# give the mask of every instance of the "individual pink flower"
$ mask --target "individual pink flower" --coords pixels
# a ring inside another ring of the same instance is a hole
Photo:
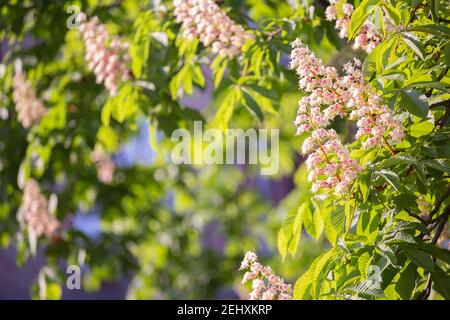
[[[38,123],[43,116],[47,113],[47,110],[41,101],[37,98],[35,93],[23,70],[22,61],[18,59],[15,64],[15,73],[13,79],[13,99],[15,104],[15,108],[18,115],[18,119],[24,128],[29,128]]]
[[[101,23],[96,16],[86,21],[86,14],[80,13],[77,18],[81,24],[79,28],[84,40],[86,49],[85,59],[88,63],[88,67],[96,76],[96,81],[98,84],[103,83],[106,88],[112,96],[116,94],[120,85],[130,78],[130,72],[125,63],[130,60],[127,52],[128,48],[128,43],[120,41],[117,37],[112,37],[107,30],[105,25]]]
[[[237,24],[227,16],[213,0],[174,0],[173,3],[175,8],[174,12],[177,22],[182,24],[182,34],[184,38],[192,40],[198,38],[205,47],[211,47],[213,52],[223,56],[232,57],[236,56],[241,52],[241,48],[247,40],[252,38],[251,34],[245,31],[243,27]]]
[[[244,284],[252,280],[252,290],[249,296],[250,300],[288,300],[292,299],[292,289],[290,285],[285,283],[283,279],[273,273],[272,269],[267,266],[263,266],[258,262],[258,258],[255,253],[249,251],[246,254],[241,264],[240,270],[248,270],[244,275],[242,282]]]
[[[335,6],[333,5],[327,7],[325,12],[326,18],[329,21],[336,20],[337,16],[337,10]]]

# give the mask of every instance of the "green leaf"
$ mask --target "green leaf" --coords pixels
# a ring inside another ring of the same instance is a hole
[[[312,286],[313,274],[318,262],[317,258],[311,265],[309,269],[297,280],[294,286],[293,294],[293,298],[296,300],[303,300],[310,299],[311,295],[310,291]]]
[[[372,260],[370,253],[366,252],[364,252],[358,259],[358,269],[361,275],[365,277],[367,276],[368,268]]]
[[[343,207],[338,207],[338,208],[329,212],[325,219],[325,233],[328,239],[334,247],[337,243],[340,236],[344,233],[345,227],[345,211]]]
[[[202,70],[200,66],[197,65],[193,67],[194,82],[198,85],[203,88],[205,85],[205,78],[203,74]]]
[[[448,250],[442,249],[434,245],[426,243],[425,243],[420,244],[415,247],[423,251],[427,252],[438,259],[444,262],[445,263],[450,265],[450,251]]]
[[[388,246],[383,244],[379,244],[375,249],[375,251],[387,260],[392,267],[397,268],[397,261],[396,256],[393,250]]]
[[[408,263],[405,268],[401,271],[400,276],[397,281],[395,285],[395,289],[402,299],[406,300],[410,299],[414,290],[416,284],[416,280],[418,276],[417,270],[417,266],[412,263]]]
[[[431,272],[431,277],[433,281],[434,286],[433,288],[441,294],[445,299],[449,300],[450,298],[450,276],[446,273],[440,268],[436,266],[436,270],[433,272]]]
[[[322,235],[324,228],[324,224],[321,213],[321,208],[318,206],[316,206],[313,217],[315,232],[315,238],[317,239]]]
[[[404,32],[402,34],[402,39],[405,44],[416,54],[416,56],[423,60],[425,55],[425,52],[419,40],[413,34]]]
[[[428,160],[423,160],[422,162],[425,166],[441,171],[446,173],[450,173],[450,165],[449,160],[445,159],[432,159]]]
[[[382,8],[389,20],[390,19],[393,25],[399,25],[401,22],[401,13],[399,9],[390,4],[386,2],[382,4]]]
[[[264,121],[264,117],[263,113],[258,104],[248,92],[243,91],[244,99],[244,106],[248,108],[251,112],[252,114],[256,116],[259,121],[262,122]]]
[[[417,91],[413,89],[407,90],[400,90],[400,99],[399,103],[401,108],[405,109],[412,114],[422,118],[426,118],[428,114],[429,107],[426,100],[426,96]]]
[[[415,243],[414,237],[407,233],[403,232],[399,232],[395,233],[394,237],[387,240],[383,241],[383,243],[390,245],[402,243]]]
[[[394,68],[398,66],[410,58],[406,57],[408,56],[402,56],[386,66],[385,65],[385,70],[389,70]]]
[[[415,123],[410,126],[410,135],[417,138],[424,136],[432,132],[434,128],[434,124],[430,121],[421,121],[423,122]]]
[[[376,70],[377,74],[382,74],[384,67],[388,64],[390,52],[392,45],[393,41],[394,43],[395,38],[392,38],[388,40],[383,42],[375,48],[376,64]]]
[[[171,80],[169,84],[169,88],[172,98],[172,99],[176,100],[178,96],[178,93],[183,82],[186,72],[187,74],[188,68],[190,66],[184,66]]]
[[[304,216],[309,210],[310,212],[309,202],[303,202],[298,209],[294,210],[290,210],[287,215],[283,222],[281,229],[279,230],[277,243],[279,252],[283,259],[286,257],[287,253],[290,253],[293,257],[297,250],[300,241],[303,221]]]
[[[234,87],[230,87],[217,112],[211,124],[212,127],[218,128],[222,130],[227,130],[229,121],[233,113],[235,106],[240,99],[241,92],[238,88]]]
[[[411,31],[418,32],[422,32],[432,34],[440,37],[444,36],[448,38],[450,38],[450,28],[447,26],[443,24],[429,24],[431,25],[426,25],[416,26],[410,29]]]
[[[324,225],[323,220],[321,216],[320,210],[317,207],[317,205],[313,205],[315,206],[315,210],[314,211],[310,210],[305,212],[303,223],[305,227],[306,231],[310,236],[316,240],[319,238],[323,231]]]
[[[403,245],[401,245],[401,247],[406,256],[417,266],[422,268],[429,272],[434,272],[435,268],[434,264],[430,256],[426,253],[411,246]]]
[[[228,60],[218,55],[214,60],[211,65],[211,69],[213,73],[214,81],[214,88],[218,88],[222,80],[228,65]]]
[[[139,79],[141,76],[144,64],[145,64],[149,57],[151,37],[147,36],[142,38],[137,42],[132,41],[130,48],[131,68],[135,78]]]
[[[321,294],[322,285],[325,279],[332,268],[339,260],[342,255],[342,251],[334,248],[323,254],[317,258],[317,264],[315,267],[312,277],[312,294],[313,298],[318,299],[320,298]]]
[[[369,15],[376,9],[375,5],[379,3],[379,0],[363,0],[356,8],[352,14],[348,29],[348,40],[352,40],[363,24]]]
[[[186,69],[184,73],[183,74],[182,80],[184,89],[187,94],[190,95],[193,93],[193,76],[192,71],[190,67],[186,67],[185,69]]]
[[[405,155],[401,154],[403,155],[398,155],[394,157],[391,157],[385,160],[381,163],[381,167],[385,168],[400,164],[410,164],[414,165],[418,164],[418,161],[414,158],[408,155]]]
[[[439,16],[440,0],[431,0],[431,10],[432,18],[434,22],[438,22],[439,20]],[[447,9],[448,11],[448,6]]]
[[[245,84],[246,87],[248,87],[253,90],[265,97],[273,101],[278,101],[279,99],[279,97],[276,91],[268,89],[256,84]]]
[[[352,294],[354,294],[366,296],[379,298],[384,296],[384,294],[382,290],[371,281],[367,280],[357,284],[349,286],[350,287],[345,288],[344,292],[348,292]]]
[[[385,179],[384,180],[392,186],[396,191],[401,192],[402,189],[400,180],[398,176],[395,172],[388,170],[383,169],[375,172],[373,174],[381,177]]]

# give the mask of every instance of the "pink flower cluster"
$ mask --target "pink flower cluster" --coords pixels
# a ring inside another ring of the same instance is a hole
[[[250,300],[288,300],[292,299],[292,290],[290,285],[285,283],[283,279],[273,273],[272,269],[268,266],[264,266],[259,263],[257,255],[255,253],[248,251],[245,256],[240,267],[240,270],[247,270],[242,281],[243,285],[249,281],[252,281],[252,291],[250,295]]]
[[[122,42],[116,37],[111,37],[104,24],[100,23],[98,18],[94,17],[86,21],[86,16],[83,12],[76,17],[81,24],[79,29],[82,34],[85,43],[86,51],[85,58],[88,64],[89,69],[94,72],[98,84],[103,83],[111,95],[115,95],[119,87],[122,83],[130,78],[130,72],[125,63],[129,60],[129,56],[127,52],[128,48],[128,43]]]
[[[343,101],[349,110],[349,119],[357,121],[358,130],[355,137],[359,140],[364,137],[368,137],[362,143],[363,148],[367,149],[385,144],[390,147],[390,144],[396,144],[402,141],[405,135],[403,126],[400,121],[395,118],[389,107],[381,103],[382,99],[370,86],[364,83],[360,62],[356,60],[355,64],[349,63],[345,64],[344,68],[346,75],[341,78],[341,88],[348,88],[350,95],[344,98]]]
[[[237,24],[227,16],[213,0],[174,0],[173,3],[175,7],[174,13],[176,17],[177,22],[182,24],[183,37],[191,40],[198,37],[205,47],[211,46],[213,52],[225,56],[232,57],[237,56],[240,52],[242,47],[246,41],[252,37],[242,26]]]
[[[13,98],[18,115],[18,119],[24,128],[29,128],[40,121],[41,118],[46,114],[47,110],[41,101],[37,98],[35,93],[31,86],[30,82],[26,78],[25,74],[23,71],[21,60],[17,60],[15,64],[15,74],[13,80]]]
[[[293,44],[293,49],[291,53],[291,68],[295,70],[299,77],[299,86],[301,90],[309,94],[299,100],[299,108],[295,123],[298,135],[307,132],[312,134],[304,141],[302,152],[309,155],[307,162],[308,168],[311,172],[309,178],[314,181],[312,188],[313,192],[323,189],[333,189],[338,193],[346,192],[358,173],[362,169],[355,160],[351,159],[348,151],[342,144],[336,132],[331,129],[327,129],[336,116],[357,121],[358,131],[355,138],[363,140],[363,148],[369,148],[391,143],[394,144],[400,142],[404,136],[403,128],[400,122],[395,119],[389,108],[381,103],[381,99],[372,89],[369,85],[364,84],[361,68],[361,63],[357,60],[353,63],[348,63],[344,66],[345,76],[340,76],[335,68],[325,66],[298,38]]]
[[[114,176],[115,169],[116,167],[114,162],[104,151],[100,149],[96,149],[91,155],[92,161],[95,163],[97,171],[97,176],[99,181],[105,184],[111,184],[113,180]]]
[[[355,37],[354,43],[353,47],[356,49],[360,48],[367,52],[371,52],[382,40],[381,36],[378,33],[374,24],[370,21],[366,20]],[[342,39],[346,37],[348,28],[354,8],[353,9],[353,5],[346,3],[342,5],[343,16],[338,18],[338,13],[336,0],[330,0],[330,6],[327,7],[325,14],[327,20],[331,21],[336,20],[336,27],[339,31],[339,35]],[[394,26],[386,18],[385,25],[388,31],[394,29]]]
[[[38,184],[35,180],[31,179],[25,185],[22,203],[18,216],[19,220],[24,222],[27,226],[30,237],[37,238],[43,235],[50,239],[54,239],[57,235],[57,230],[59,229],[60,225],[59,221],[48,211],[48,202],[41,192]]]

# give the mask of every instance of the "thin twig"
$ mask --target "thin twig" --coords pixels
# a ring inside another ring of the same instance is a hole
[[[444,213],[440,216],[439,217],[440,221],[439,222],[435,233],[431,242],[434,246],[436,244],[439,239],[439,238],[443,231],[449,217],[450,213],[450,206],[445,209]],[[423,300],[427,300],[431,293],[432,283],[432,278],[430,273],[428,276],[426,287],[420,296],[419,295],[418,299]],[[437,258],[433,257],[433,262],[436,263],[436,259]]]
[[[442,197],[437,201],[435,206],[432,211],[431,211],[429,216],[431,221],[433,217],[439,210],[442,204],[450,195],[450,185],[449,185],[446,191]]]

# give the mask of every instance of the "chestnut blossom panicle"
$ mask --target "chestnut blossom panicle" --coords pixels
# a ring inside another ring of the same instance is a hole
[[[214,0],[173,0],[174,8],[174,12],[177,22],[182,24],[182,34],[184,38],[192,40],[198,38],[205,47],[211,47],[213,52],[222,56],[233,57],[239,55],[242,47],[248,39],[252,39],[252,35],[245,30],[241,25],[239,25],[229,18],[225,12],[216,4]]]
[[[97,84],[103,83],[111,96],[116,94],[120,85],[130,78],[130,71],[126,64],[129,60],[128,49],[129,46],[127,42],[123,42],[118,38],[110,35],[105,25],[100,22],[97,16],[87,20],[85,13],[81,13],[76,17],[80,23],[79,29],[84,40],[86,49],[85,59],[88,63],[88,68],[95,74]]]
[[[36,239],[44,235],[51,240],[56,238],[57,236],[60,225],[59,221],[49,212],[48,202],[44,195],[42,194],[38,183],[34,180],[30,179],[25,186],[23,195],[22,204],[19,210],[18,216],[18,220],[24,223],[27,227],[29,236]]]
[[[373,23],[369,20],[365,20],[355,37],[353,46],[354,50],[360,48],[369,53],[383,40]],[[343,38],[347,37],[348,29],[354,8],[353,5],[346,3],[342,4],[342,11],[343,15],[339,17],[337,7],[338,3],[334,0],[330,0],[330,5],[326,9],[325,14],[327,21],[336,21],[335,27],[339,32],[339,36]],[[400,26],[394,26],[389,19],[385,18],[384,23],[386,31],[389,32],[399,30]]]
[[[302,153],[308,156],[306,163],[309,171],[309,180],[313,181],[312,191],[316,192],[320,189],[329,189],[341,193],[346,192],[361,169],[357,162],[350,158],[348,150],[342,144],[337,133],[332,129],[325,129],[338,114],[343,117],[347,115],[347,111],[340,99],[341,91],[338,73],[334,67],[325,67],[322,62],[298,39],[293,43],[290,67],[296,71],[299,77],[299,88],[309,95],[300,99],[298,112],[295,122],[297,129],[297,134],[310,133],[309,137],[305,139],[302,148]]]
[[[246,270],[242,282],[244,284],[252,280],[252,291],[250,294],[250,300],[292,300],[292,290],[291,285],[285,283],[283,279],[273,273],[272,269],[268,266],[264,266],[259,263],[257,255],[249,250],[246,254],[239,270]]]
[[[29,128],[38,123],[47,112],[47,110],[42,102],[37,97],[30,83],[27,79],[22,66],[22,61],[18,59],[15,64],[15,73],[13,79],[13,100],[15,104],[15,108],[18,115],[18,119],[24,128]]]
[[[303,154],[308,155],[307,165],[310,172],[309,179],[314,182],[312,186],[313,193],[322,189],[331,189],[338,193],[345,193],[362,169],[355,160],[351,159],[348,151],[335,131],[327,128],[337,116],[357,121],[358,131],[355,138],[362,141],[363,148],[377,147],[389,143],[395,144],[401,141],[404,136],[403,126],[394,116],[388,107],[381,103],[381,98],[375,93],[370,85],[364,83],[360,61],[356,60],[344,65],[344,75],[340,76],[335,68],[325,66],[298,38],[293,44],[290,67],[295,70],[299,77],[299,88],[308,95],[301,98],[295,123],[297,127],[297,134],[307,133],[311,134],[304,142],[302,149]]]
[[[113,183],[115,169],[116,167],[114,162],[111,158],[107,153],[100,149],[96,149],[96,150],[92,152],[91,157],[92,161],[95,163],[97,171],[97,177],[99,181],[107,185]]]

